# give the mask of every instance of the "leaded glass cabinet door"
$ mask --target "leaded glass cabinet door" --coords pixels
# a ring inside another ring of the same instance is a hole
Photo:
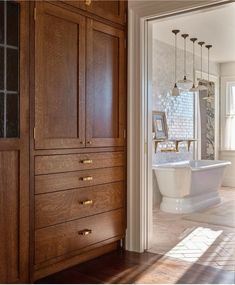
[[[15,138],[19,137],[19,4],[11,1],[1,1],[0,4],[0,138]]]
[[[27,64],[29,63],[28,54],[28,30],[29,25],[28,20],[28,5],[27,1],[0,1],[0,283],[28,283],[28,247],[29,239],[28,209],[29,171],[29,146],[28,97],[28,71]]]

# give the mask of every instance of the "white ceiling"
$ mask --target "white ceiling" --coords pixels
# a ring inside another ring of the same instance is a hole
[[[212,60],[220,63],[225,62],[235,61],[235,3],[231,3],[208,10],[203,10],[199,12],[184,14],[155,21],[153,25],[153,37],[171,45],[174,45],[174,35],[171,31],[174,29],[180,29],[180,34],[184,33],[188,33],[190,37],[196,37],[200,41],[204,41],[208,44],[212,44],[211,55]],[[183,49],[183,39],[179,35],[178,40],[178,46]],[[187,44],[188,50],[192,51],[192,43],[188,40]],[[197,54],[200,54],[200,49],[199,45],[195,45]],[[203,49],[205,57],[208,53]]]

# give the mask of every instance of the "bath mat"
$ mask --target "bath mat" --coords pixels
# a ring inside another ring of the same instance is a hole
[[[211,224],[218,225],[235,228],[235,200],[230,200],[232,201],[225,202],[220,204],[216,206],[200,212],[193,213],[184,217],[183,219],[187,220],[194,221]]]

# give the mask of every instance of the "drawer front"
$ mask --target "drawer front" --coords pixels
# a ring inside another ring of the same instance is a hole
[[[101,153],[79,154],[60,155],[42,156],[36,156],[35,161],[35,175],[45,174],[65,172],[82,170],[89,169],[93,169],[109,167],[113,167],[122,166],[125,164],[124,157],[124,152],[108,152],[106,153]]]
[[[72,172],[46,175],[35,176],[35,193],[38,194],[42,193],[46,193],[71,189],[91,186],[121,181],[125,180],[124,179],[124,167],[115,167],[113,168],[108,168],[93,170],[88,170]]]
[[[35,198],[35,225],[36,229],[41,228],[76,219],[124,207],[124,182],[118,182],[114,183],[96,186],[72,190],[36,195]]]
[[[41,263],[53,258],[64,255],[72,251],[81,249],[111,238],[124,235],[124,210],[122,209],[113,211],[93,216],[77,220],[42,229],[36,230],[35,235],[35,264]]]

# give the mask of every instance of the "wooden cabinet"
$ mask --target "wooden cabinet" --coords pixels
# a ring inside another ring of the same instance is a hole
[[[114,28],[90,19],[87,19],[87,95],[86,100],[87,104],[86,121],[86,147],[117,146],[123,146],[125,142],[125,119],[126,109],[125,82],[125,57],[124,36],[124,32]]]
[[[35,129],[35,145],[36,149],[75,148],[84,147],[85,141],[84,123],[85,117],[85,17],[72,13],[48,3],[36,2],[37,15],[35,29]]]
[[[27,283],[115,249],[120,245],[120,240],[125,237],[126,157],[126,56],[125,39],[126,35],[125,18],[126,1],[37,1],[0,1],[0,234],[0,283]]]
[[[126,68],[125,27],[117,24],[123,24],[124,1],[92,1],[89,7],[84,1],[36,1],[35,8],[35,95],[33,99],[32,124],[36,125],[31,145],[31,174],[32,196],[34,215],[31,236],[31,260],[33,281],[77,263],[105,252],[110,244],[116,247],[121,239],[125,237],[126,157]]]
[[[35,76],[35,149],[43,149],[97,147],[124,146],[125,142],[125,115],[126,111],[125,80],[125,40],[124,31],[112,27],[84,17],[48,3],[37,2],[37,9],[35,47],[36,56],[35,61],[36,78]],[[85,105],[86,107],[86,121],[85,118]],[[85,72],[87,76],[85,81]]]

